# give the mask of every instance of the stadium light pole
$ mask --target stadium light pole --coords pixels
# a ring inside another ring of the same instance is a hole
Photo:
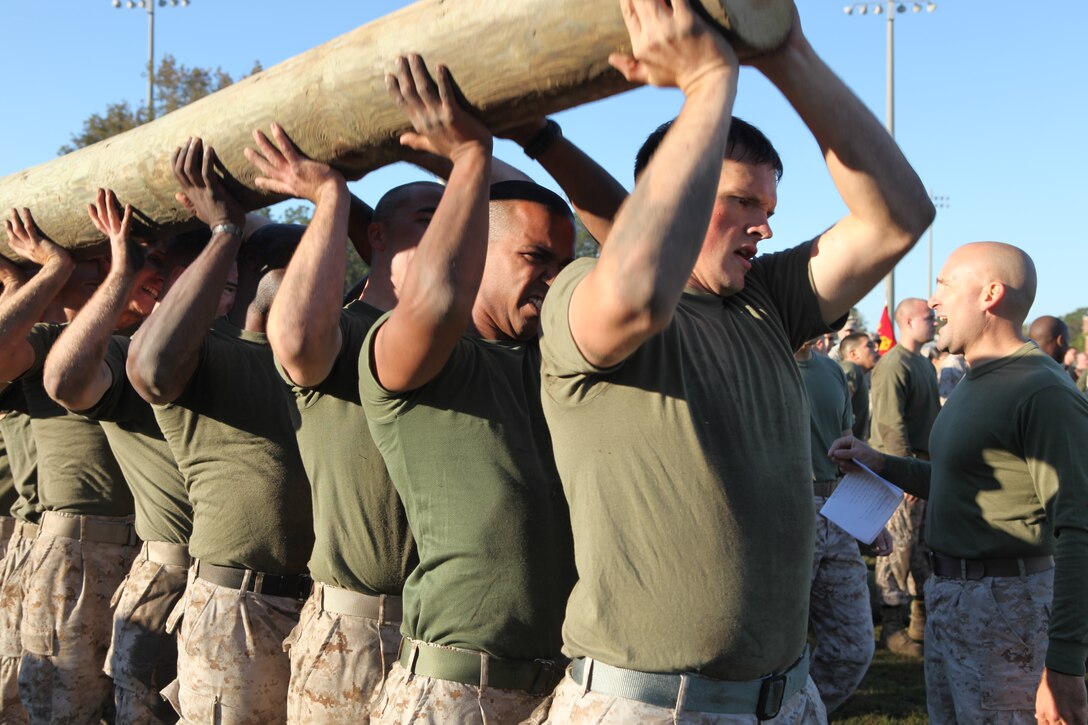
[[[915,14],[925,11],[930,14],[938,8],[935,2],[899,2],[895,0],[884,0],[880,2],[868,2],[847,4],[842,10],[848,15],[886,15],[886,90],[886,127],[890,135],[894,138],[894,23],[895,15],[907,12],[908,8]],[[885,302],[890,314],[894,311],[895,297],[894,267],[886,276],[884,282]]]
[[[154,21],[156,0],[127,0],[123,4],[121,0],[112,0],[112,7],[120,9],[123,5],[129,9],[146,9],[148,16],[148,77],[147,112],[149,121],[155,118],[154,107]],[[157,0],[158,5],[164,7],[168,5],[176,7],[188,7],[190,0]]]
[[[927,271],[928,289],[927,300],[932,297],[934,280],[933,269],[933,228],[935,225],[936,217],[928,229],[928,264]],[[936,209],[947,209],[950,205],[950,197],[943,195],[934,195],[931,190],[930,197]]]

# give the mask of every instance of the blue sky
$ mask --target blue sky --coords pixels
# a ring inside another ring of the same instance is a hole
[[[966,241],[990,239],[1018,244],[1034,256],[1040,275],[1040,288],[1032,314],[1061,314],[1088,304],[1088,291],[1080,265],[1086,247],[1078,210],[1088,186],[1081,176],[1088,163],[1084,118],[1088,115],[1088,60],[1082,36],[1088,23],[1087,0],[938,0],[936,12],[896,16],[896,138],[932,193],[950,197],[949,208],[940,210],[934,229],[934,272],[951,249]],[[48,2],[7,1],[0,53],[0,72],[7,99],[0,121],[0,177],[49,160],[88,116],[117,100],[143,104],[146,92],[147,16],[141,9],[113,9],[110,0],[63,0]],[[156,11],[156,56],[169,53],[188,66],[220,66],[234,76],[245,74],[258,59],[266,68],[407,4],[390,0],[288,2],[284,0],[192,0],[188,8],[165,6]],[[755,71],[743,70],[735,113],[765,130],[786,162],[772,238],[760,250],[774,251],[814,236],[845,213],[813,139],[777,91]],[[883,121],[885,104],[885,17],[845,15],[843,0],[797,0],[805,29],[816,50]],[[566,135],[587,150],[630,189],[632,156],[647,133],[679,110],[681,97],[674,91],[642,89],[556,115]],[[897,297],[927,295],[926,237],[897,269]],[[390,186],[422,175],[399,164],[377,171],[353,186],[371,204]],[[542,182],[552,185],[541,169],[504,141],[496,152]],[[875,325],[883,301],[879,288],[858,305],[870,325]]]

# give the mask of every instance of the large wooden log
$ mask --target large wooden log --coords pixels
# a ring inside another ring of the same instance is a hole
[[[629,86],[606,62],[610,52],[629,52],[630,45],[617,0],[421,0],[140,127],[0,180],[0,211],[28,206],[45,234],[80,255],[99,250],[102,240],[84,213],[98,186],[115,189],[121,201],[133,204],[148,236],[159,237],[193,224],[187,212],[173,199],[177,187],[169,164],[170,153],[190,136],[201,136],[216,149],[227,170],[228,182],[248,210],[281,200],[253,188],[254,170],[242,155],[252,130],[279,121],[305,153],[355,176],[399,159],[398,134],[406,128],[405,118],[389,99],[383,78],[398,54],[420,52],[431,66],[442,61],[450,67],[466,96],[495,130],[626,90]],[[778,46],[788,31],[792,0],[698,0],[743,54]],[[3,238],[0,253],[13,255]]]

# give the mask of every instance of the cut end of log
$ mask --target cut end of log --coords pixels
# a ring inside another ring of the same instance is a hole
[[[719,8],[709,8],[711,14],[717,16],[717,9],[724,15],[723,25],[736,40],[740,41],[735,48],[741,59],[777,48],[784,42],[790,30],[793,4],[793,0],[706,0],[708,5],[717,5]]]

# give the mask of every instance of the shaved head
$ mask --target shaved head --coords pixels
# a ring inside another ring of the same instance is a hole
[[[1038,346],[1041,350],[1060,364],[1064,364],[1064,357],[1069,348],[1069,331],[1065,322],[1055,316],[1045,315],[1033,320],[1028,331],[1028,335]]]
[[[375,208],[372,221],[376,223],[382,223],[395,214],[401,206],[407,202],[417,200],[421,192],[433,197],[437,194],[437,198],[441,197],[444,187],[436,182],[424,181],[417,181],[404,184],[391,189],[382,196]]]
[[[956,263],[975,276],[978,282],[983,286],[999,282],[1004,288],[1005,296],[995,313],[1021,326],[1034,301],[1037,285],[1037,276],[1033,261],[1024,251],[1012,245],[998,242],[978,242],[965,245],[954,251],[948,261],[949,265]]]
[[[894,317],[896,322],[901,328],[906,326],[906,320],[910,318],[925,315],[928,310],[928,306],[925,300],[918,298],[904,298],[896,307]]]

